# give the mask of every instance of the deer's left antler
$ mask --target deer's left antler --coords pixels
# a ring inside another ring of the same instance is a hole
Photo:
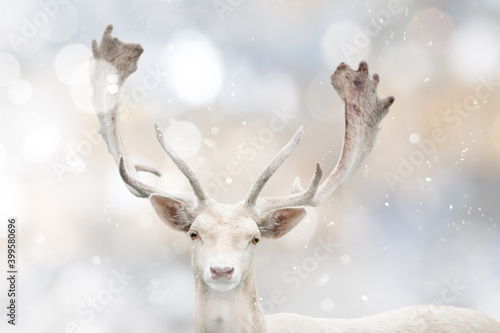
[[[255,181],[246,199],[247,204],[256,207],[259,211],[263,212],[281,208],[297,206],[317,206],[329,198],[336,189],[349,178],[372,149],[379,130],[379,124],[388,112],[389,108],[394,101],[394,97],[388,97],[383,100],[378,98],[376,90],[380,77],[376,74],[369,78],[367,62],[362,61],[357,71],[352,70],[349,66],[341,63],[331,77],[331,83],[344,101],[346,125],[343,146],[339,161],[333,170],[321,185],[319,184],[322,173],[321,167],[317,164],[315,173],[308,188],[304,191],[301,187],[299,178],[295,179],[293,194],[280,197],[262,197],[257,199],[258,195],[267,181],[276,170],[291,153],[298,143],[300,136],[295,135],[290,149],[284,149],[277,154],[270,163],[260,174]]]

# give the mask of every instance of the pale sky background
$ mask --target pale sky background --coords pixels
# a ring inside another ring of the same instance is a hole
[[[307,128],[301,144],[263,191],[268,195],[288,194],[295,175],[307,182],[319,160],[328,174],[339,157],[344,128],[342,103],[328,80],[341,61],[357,69],[360,59],[368,61],[370,74],[380,74],[379,97],[394,96],[396,100],[384,122],[373,151],[353,177],[319,208],[308,208],[308,218],[281,240],[260,242],[255,257],[260,297],[266,312],[293,312],[312,316],[353,318],[413,304],[440,303],[479,309],[500,320],[500,115],[499,110],[500,4],[496,1],[244,1],[95,1],[49,0],[16,2],[0,1],[0,213],[0,266],[6,275],[7,217],[18,216],[18,327],[7,327],[5,313],[0,324],[1,332],[193,332],[194,286],[190,265],[190,240],[162,224],[147,201],[129,194],[107,149],[95,132],[99,124],[89,99],[88,61],[92,39],[100,39],[107,24],[114,24],[114,35],[127,42],[141,43],[145,50],[136,71],[126,83],[121,121],[125,145],[132,158],[163,170],[163,178],[145,177],[148,182],[174,190],[187,190],[190,186],[163,152],[154,135],[153,123],[159,124],[175,147],[197,172],[208,191],[222,203],[242,200],[256,175],[302,124]],[[328,259],[318,261],[313,251],[326,242],[332,244]],[[0,279],[0,303],[7,304],[6,279]]]

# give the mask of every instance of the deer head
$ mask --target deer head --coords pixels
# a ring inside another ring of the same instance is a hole
[[[366,62],[362,62],[356,72],[344,64],[339,65],[331,78],[332,84],[342,98],[345,105],[346,127],[342,153],[336,166],[321,184],[322,168],[316,163],[315,171],[307,188],[303,190],[298,177],[293,184],[292,194],[279,197],[259,197],[260,193],[266,183],[296,147],[304,132],[304,127],[300,128],[286,146],[281,149],[257,177],[245,199],[234,205],[222,204],[207,195],[196,174],[169,145],[158,126],[155,126],[157,137],[162,147],[182,173],[188,178],[193,192],[185,193],[163,190],[144,183],[138,175],[139,171],[162,175],[153,168],[136,164],[130,161],[123,146],[119,129],[119,97],[121,88],[128,76],[136,70],[138,60],[143,51],[141,45],[125,43],[111,36],[112,25],[106,28],[100,44],[93,40],[93,67],[91,80],[94,91],[93,98],[101,126],[101,134],[107,143],[108,149],[119,167],[120,175],[133,195],[149,199],[159,217],[172,228],[185,233],[192,241],[192,266],[194,274],[201,283],[209,288],[222,292],[233,289],[245,281],[253,270],[253,256],[256,245],[261,238],[279,238],[296,226],[306,214],[304,206],[317,206],[326,200],[340,184],[346,181],[372,149],[381,122],[394,100],[393,96],[380,101],[375,92],[379,81],[377,73],[370,79]]]

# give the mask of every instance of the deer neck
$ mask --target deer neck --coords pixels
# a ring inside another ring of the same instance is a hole
[[[258,295],[254,268],[252,264],[250,272],[246,278],[237,286],[229,291],[221,292],[213,289],[206,285],[201,278],[195,278],[196,290],[196,302],[195,329],[196,333],[247,333],[266,333],[265,321]]]

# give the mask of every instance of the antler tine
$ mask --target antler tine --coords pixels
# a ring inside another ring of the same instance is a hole
[[[293,187],[293,195],[271,198],[259,198],[257,205],[261,211],[269,211],[275,209],[293,206],[317,206],[329,198],[334,191],[352,175],[372,149],[379,130],[379,124],[388,112],[389,108],[394,101],[394,96],[381,100],[377,97],[376,90],[380,77],[376,74],[370,80],[366,62],[362,61],[356,72],[344,63],[340,64],[331,77],[331,83],[344,101],[345,108],[346,126],[342,152],[336,166],[322,184],[317,187],[317,191],[314,196],[310,196],[311,186],[306,190],[302,191],[299,181],[295,181]]]
[[[154,193],[159,193],[159,189],[157,189],[149,185],[144,183],[139,179],[132,174],[126,165],[124,157],[121,157],[119,161],[119,169],[120,175],[125,183],[137,192],[137,197],[143,197],[147,198]]]
[[[318,190],[323,173],[323,171],[319,163],[317,162],[315,171],[308,187],[306,190],[300,189],[300,192],[296,192],[292,194],[287,196],[269,197],[258,198],[256,206],[258,207],[261,212],[264,212],[286,207],[309,206],[315,206],[314,199]]]
[[[191,193],[167,191],[143,183],[139,178],[138,171],[148,172],[161,177],[161,172],[152,167],[133,163],[128,157],[123,145],[119,125],[120,92],[125,81],[132,73],[136,71],[139,58],[144,51],[140,44],[125,43],[112,36],[113,26],[109,24],[103,34],[100,45],[94,40],[92,44],[93,56],[91,76],[91,81],[94,92],[93,100],[100,124],[100,133],[104,139],[110,153],[119,167],[120,173],[130,192],[139,197],[148,197],[154,193],[163,194],[181,200],[187,200]],[[175,163],[188,178],[198,199],[202,201],[208,198],[192,170],[170,148],[169,154]]]
[[[271,177],[286,159],[295,149],[299,142],[304,132],[305,128],[306,127],[302,126],[297,131],[292,138],[273,158],[270,162],[263,170],[258,176],[255,180],[245,200],[246,205],[251,206],[255,206],[258,197],[264,186]]]
[[[195,195],[200,202],[204,202],[210,198],[206,193],[202,186],[200,181],[193,169],[180,157],[166,140],[161,130],[157,124],[155,124],[155,129],[157,138],[165,152],[166,152],[174,163],[178,168],[188,179],[190,183]]]
[[[188,192],[174,191],[165,191],[149,185],[145,183],[134,175],[128,168],[125,161],[123,157],[120,157],[119,168],[120,175],[125,183],[131,188],[138,192],[137,196],[147,198],[153,194],[162,194],[184,202],[193,202],[192,193]]]

